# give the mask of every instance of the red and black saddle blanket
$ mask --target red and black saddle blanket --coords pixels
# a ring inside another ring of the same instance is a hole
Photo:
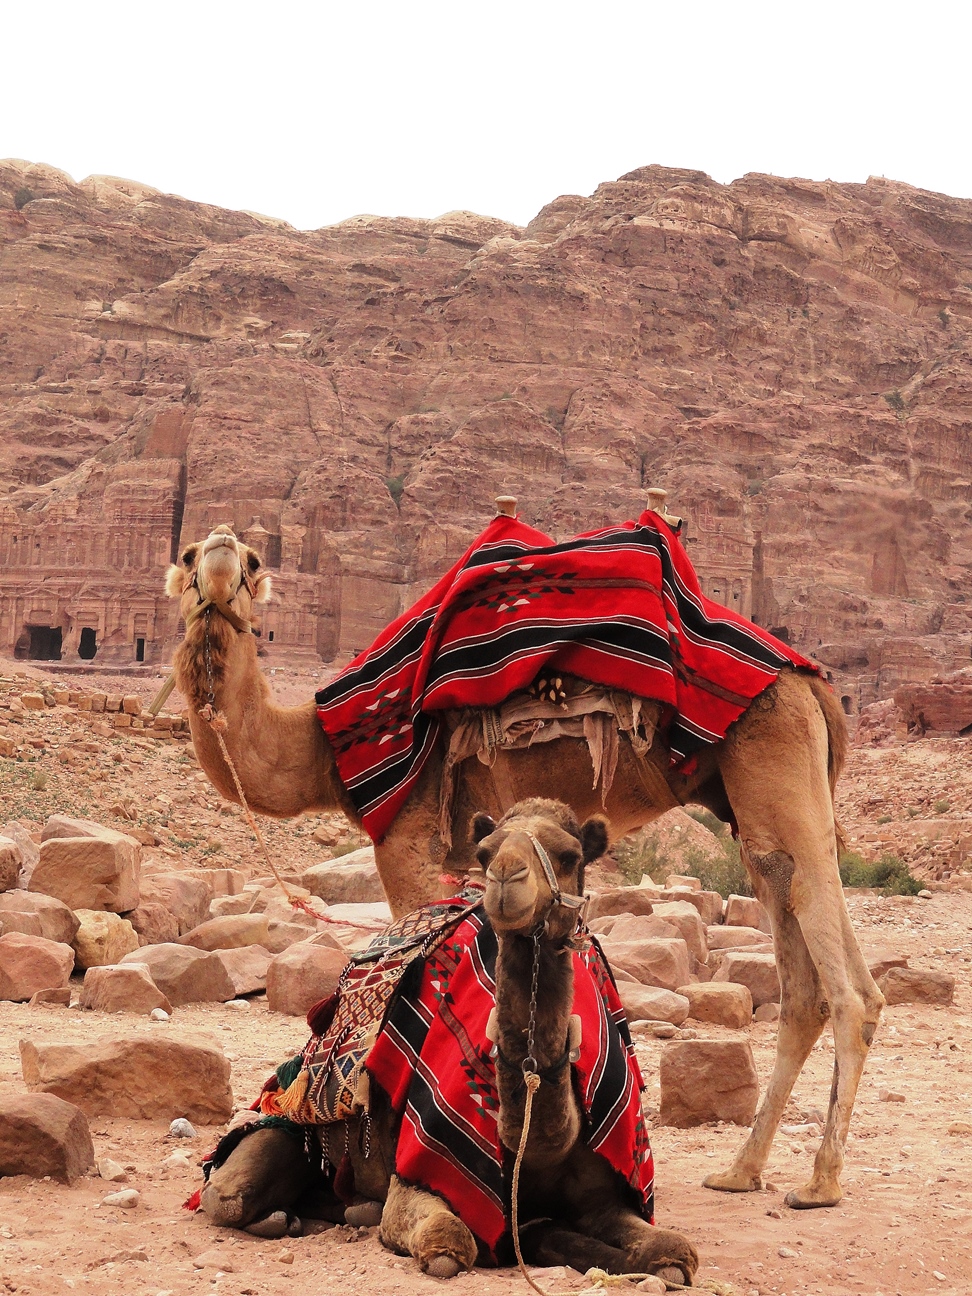
[[[348,1112],[364,1110],[360,1080],[348,1088],[349,1071],[363,1072],[388,1095],[396,1124],[395,1171],[402,1178],[441,1195],[496,1261],[505,1257],[510,1215],[510,1161],[500,1142],[493,1047],[485,1032],[495,1000],[496,938],[482,907],[466,894],[417,910],[405,939],[394,927],[351,965],[356,1006],[342,1012],[340,990],[336,1005],[311,1011],[319,1027],[302,1053],[280,1068],[265,1087],[258,1104],[265,1120],[303,1128],[337,1118],[324,1096],[330,1074],[349,1098],[353,1087],[360,1100]],[[572,1065],[575,1088],[586,1117],[585,1137],[590,1147],[606,1158],[628,1187],[632,1204],[648,1221],[653,1219],[653,1162],[641,1101],[643,1083],[618,995],[604,957],[593,938],[583,933],[574,954],[574,1011],[582,1020],[580,1056]],[[369,1014],[382,1005],[378,1031]]]
[[[656,512],[644,512],[638,520],[587,533],[560,544],[516,519],[498,516],[431,591],[397,619],[333,681],[316,695],[319,717],[335,753],[338,771],[370,837],[380,842],[404,802],[435,745],[445,710],[495,706],[533,681],[540,670],[569,675],[665,704],[667,721],[666,737],[675,763],[686,763],[702,748],[722,739],[731,725],[787,664],[816,671],[811,662],[738,614],[706,598],[676,533]]]

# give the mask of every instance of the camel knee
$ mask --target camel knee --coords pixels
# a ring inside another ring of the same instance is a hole
[[[253,1221],[279,1210],[287,1211],[309,1186],[313,1171],[302,1142],[280,1128],[264,1128],[247,1135],[236,1147],[222,1166],[212,1172],[201,1194],[200,1207],[215,1225],[243,1228]]]

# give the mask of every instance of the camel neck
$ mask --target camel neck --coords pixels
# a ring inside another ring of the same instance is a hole
[[[552,1073],[541,1082],[535,1098],[526,1161],[538,1166],[555,1165],[569,1154],[580,1132],[580,1114],[574,1094],[570,1065],[555,1069],[564,1056],[573,1001],[573,960],[570,948],[540,941],[533,1054],[539,1071]],[[500,1133],[503,1144],[513,1152],[518,1145],[523,1123],[525,1088],[519,1069],[527,1054],[534,953],[534,942],[531,938],[498,934],[498,951],[496,965],[497,1044],[508,1066],[497,1067],[497,1085],[500,1102]]]

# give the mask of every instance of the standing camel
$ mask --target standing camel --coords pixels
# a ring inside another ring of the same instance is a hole
[[[675,805],[698,802],[738,827],[741,852],[756,894],[770,914],[782,995],[776,1064],[753,1129],[728,1170],[708,1176],[706,1186],[725,1191],[756,1191],[793,1084],[829,1017],[836,1042],[834,1076],[825,1130],[809,1182],[787,1194],[787,1203],[794,1208],[833,1206],[841,1199],[840,1174],[855,1095],[884,1000],[871,978],[852,931],[839,879],[833,792],[846,752],[845,718],[827,686],[813,674],[784,667],[720,740],[699,751],[690,774],[673,767],[664,727],[655,727],[650,751],[641,751],[621,732],[615,774],[602,806],[587,742],[570,737],[514,750],[497,749],[492,767],[468,758],[455,768],[455,846],[442,847],[439,797],[446,756],[444,742],[435,746],[402,808],[375,849],[376,864],[393,914],[400,915],[441,895],[441,870],[462,871],[472,863],[468,845],[473,814],[484,805],[501,814],[526,797],[565,798],[580,819],[604,809],[615,839],[648,823]],[[174,658],[174,678],[188,702],[190,727],[198,760],[218,791],[230,800],[239,799],[219,743],[224,742],[252,809],[271,816],[288,817],[307,811],[339,810],[360,823],[312,701],[290,709],[276,706],[257,659],[256,643],[249,630],[253,605],[269,597],[270,578],[253,550],[239,542],[228,527],[219,527],[201,543],[188,545],[167,574],[166,590],[179,600],[188,631]],[[640,698],[627,698],[645,713],[654,705]],[[220,735],[207,718],[219,713]]]
[[[447,986],[465,1039],[478,1013],[464,999],[471,982],[477,1005],[491,1001],[477,993],[489,978],[490,928],[495,938],[494,1006],[484,1033],[495,1043],[498,1112],[479,1118],[475,1147],[496,1139],[509,1169],[524,1134],[527,1069],[536,1083],[519,1182],[519,1222],[525,1226],[524,1247],[532,1262],[619,1273],[650,1273],[690,1285],[699,1264],[695,1247],[680,1233],[651,1225],[642,1212],[651,1199],[651,1164],[647,1141],[625,1135],[642,1127],[637,1081],[620,1036],[604,1046],[601,1036],[617,1030],[602,1010],[588,1007],[599,992],[584,957],[599,958],[588,937],[575,941],[586,864],[607,849],[605,819],[596,815],[581,826],[565,804],[535,798],[518,804],[496,825],[487,814],[476,816],[474,835],[487,882],[482,908],[488,927],[475,917],[459,931],[470,931],[476,975],[463,979],[455,965]],[[432,1180],[432,1192],[398,1177],[410,1151],[391,1153],[395,1124],[384,1093],[372,1082],[368,1139],[361,1139],[361,1117],[352,1118],[349,1131],[329,1125],[322,1143],[336,1170],[340,1158],[331,1150],[347,1148],[354,1165],[355,1187],[383,1202],[380,1237],[388,1248],[412,1256],[434,1277],[450,1277],[474,1264],[481,1246],[461,1214],[480,1227],[491,1216],[469,1201],[453,1210],[442,1197],[428,1159],[414,1177]],[[200,1203],[214,1223],[242,1227],[273,1212],[290,1210],[314,1177],[306,1141],[271,1126],[249,1133],[210,1176]],[[598,1077],[613,1075],[597,1132],[599,1149],[613,1137],[617,1157],[619,1133],[624,1172],[587,1140],[591,1124],[572,1063],[580,1060],[582,1007],[588,1008],[589,1066]],[[393,1050],[366,1065],[391,1090],[400,1086],[400,1053]],[[435,1109],[464,1111],[460,1099],[467,1085],[461,1076],[456,1090],[443,1091]],[[574,993],[578,973],[592,981],[581,1000]],[[437,1125],[425,1131],[435,1144],[443,1133]],[[443,970],[431,973],[440,987]]]

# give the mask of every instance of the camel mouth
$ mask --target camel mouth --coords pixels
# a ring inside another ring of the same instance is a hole
[[[490,879],[484,900],[484,906],[494,928],[506,932],[527,928],[534,924],[537,895],[536,886],[530,885],[531,877],[529,870],[523,875],[517,875],[515,879]]]
[[[227,547],[237,552],[237,542],[234,536],[226,534],[216,534],[212,534],[203,542],[202,549],[203,554],[207,554],[212,552],[219,548]]]

